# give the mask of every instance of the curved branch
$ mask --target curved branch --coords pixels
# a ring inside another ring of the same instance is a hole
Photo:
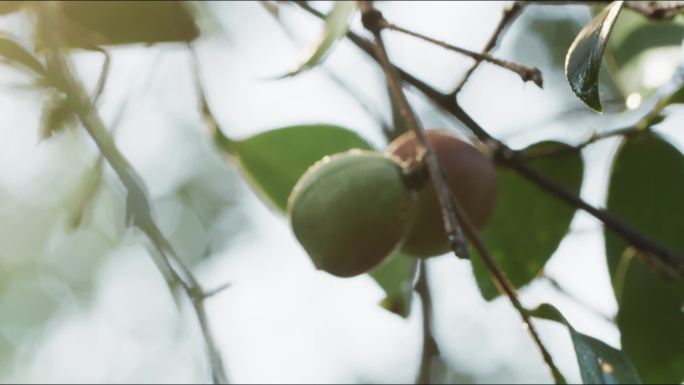
[[[506,8],[495,30],[481,52],[483,54],[488,54],[493,49],[494,49],[506,29],[520,14],[527,2],[520,0],[516,0],[510,8]],[[461,91],[469,79],[482,62],[482,60],[476,60],[476,61],[467,71],[459,83],[455,88],[450,95],[453,99]]]
[[[538,348],[550,372],[556,383],[565,383],[565,380],[553,361],[552,357],[541,340],[529,315],[520,302],[515,289],[498,266],[481,239],[476,228],[456,197],[450,193],[445,181],[439,160],[428,142],[423,130],[412,111],[401,86],[401,80],[394,71],[387,54],[381,34],[384,18],[380,12],[374,8],[371,1],[359,1],[359,7],[362,13],[362,21],[365,28],[374,34],[376,54],[385,73],[390,90],[398,105],[401,115],[405,120],[409,129],[415,133],[419,144],[424,147],[426,162],[444,214],[445,226],[451,245],[452,250],[457,257],[461,256],[458,248],[461,244],[454,242],[452,226],[456,226],[459,231],[463,225],[463,230],[468,238],[473,244],[479,255],[484,261],[500,291],[506,295],[523,320],[527,330]],[[454,215],[451,219],[447,214]],[[424,373],[423,367],[420,373]]]
[[[393,69],[407,83],[419,90],[436,105],[455,117],[460,121],[482,142],[491,145],[497,155],[495,158],[499,164],[515,171],[521,176],[558,198],[570,206],[584,210],[599,220],[610,230],[635,247],[659,259],[676,271],[680,276],[684,276],[684,256],[674,251],[668,247],[642,234],[623,221],[609,213],[592,206],[575,194],[568,191],[544,175],[531,168],[527,161],[518,152],[511,149],[497,139],[492,136],[473,119],[457,102],[454,97],[440,92],[414,76],[393,65]],[[346,37],[380,64],[379,59],[373,51],[373,44],[349,30]],[[295,1],[302,9],[319,18],[325,18],[322,14],[305,3],[300,1]]]
[[[409,130],[414,132],[418,142],[424,150],[424,160],[434,187],[441,209],[448,240],[452,248],[459,258],[469,258],[468,246],[451,202],[449,189],[446,180],[444,171],[433,148],[427,139],[424,129],[416,117],[403,91],[400,78],[396,76],[388,58],[383,39],[380,34],[382,27],[379,22],[383,19],[381,14],[368,1],[359,1],[359,7],[362,13],[362,21],[365,27],[374,34],[376,43],[374,49],[385,72],[391,95],[397,104],[400,116],[404,119]]]
[[[213,383],[227,383],[222,360],[213,339],[204,307],[205,294],[191,271],[177,254],[171,244],[165,237],[154,220],[144,184],[130,163],[118,149],[112,136],[107,129],[90,97],[81,82],[75,75],[68,60],[60,51],[59,37],[46,32],[43,37],[47,43],[46,57],[50,75],[54,77],[54,83],[64,93],[86,131],[96,144],[102,155],[116,173],[127,191],[127,216],[147,237],[159,254],[160,258],[156,258],[152,252],[155,262],[171,288],[180,286],[192,304],[206,347]],[[37,7],[41,23],[46,27],[44,31],[53,31],[51,15],[48,2],[45,6]]]
[[[431,332],[432,326],[432,311],[431,298],[428,281],[427,264],[425,260],[420,260],[420,270],[418,280],[415,289],[421,299],[423,339],[423,347],[419,371],[416,384],[431,384],[431,379],[432,363],[434,358],[440,355],[437,344]]]
[[[531,81],[541,88],[543,87],[543,80],[541,72],[539,69],[521,64],[493,57],[487,53],[477,53],[445,42],[407,29],[392,23],[384,21],[383,28],[395,31],[420,39],[448,50],[456,52],[469,57],[475,60],[477,65],[483,61],[488,62],[515,73],[519,75],[524,82]]]

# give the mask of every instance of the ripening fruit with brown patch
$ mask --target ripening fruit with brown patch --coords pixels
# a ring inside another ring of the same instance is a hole
[[[385,153],[354,150],[327,157],[313,165],[300,179],[289,197],[288,211],[293,232],[317,268],[339,277],[350,277],[367,272],[382,263],[400,247],[412,224],[416,208],[415,195],[405,184],[402,166],[398,158]]]
[[[426,138],[434,150],[443,168],[450,191],[459,201],[475,226],[479,229],[483,228],[493,213],[496,202],[496,173],[492,161],[473,146],[442,130],[427,130]],[[415,256],[428,257],[447,253],[450,249],[445,229],[440,205],[431,181],[428,180],[420,186],[418,193],[418,213],[412,229],[404,243],[403,250]],[[420,150],[414,133],[410,132],[400,136],[390,144],[388,151],[408,163],[409,167],[415,163]]]

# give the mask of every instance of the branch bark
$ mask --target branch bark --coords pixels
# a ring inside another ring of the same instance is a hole
[[[558,198],[570,206],[584,210],[599,220],[610,230],[641,251],[648,253],[661,260],[680,275],[684,277],[684,257],[668,247],[646,236],[618,218],[603,210],[594,207],[573,193],[568,191],[544,175],[531,168],[522,155],[511,149],[491,135],[474,120],[467,112],[463,110],[454,97],[441,93],[426,83],[396,66],[391,67],[406,83],[411,85],[422,93],[436,105],[459,120],[481,141],[488,144],[493,148],[495,155],[495,160],[502,166],[512,169],[525,179]],[[382,64],[380,58],[375,54],[372,43],[349,30],[346,37],[378,63]],[[294,2],[309,13],[321,19],[326,17],[303,1]]]
[[[116,173],[127,191],[127,201],[128,217],[147,237],[159,254],[159,258],[155,258],[155,262],[171,288],[180,287],[188,298],[195,313],[200,330],[205,343],[213,383],[226,383],[227,379],[222,360],[213,339],[204,307],[205,294],[192,272],[186,265],[160,230],[153,217],[150,203],[147,197],[146,190],[140,178],[130,163],[118,149],[113,138],[101,118],[94,104],[81,82],[75,75],[68,60],[61,52],[59,36],[51,32],[60,30],[54,27],[50,14],[50,2],[38,7],[39,16],[45,32],[42,36],[47,44],[46,57],[49,70],[49,83],[61,90],[66,96],[86,131],[96,144],[102,155]]]
[[[387,54],[380,32],[383,27],[378,23],[382,20],[382,15],[368,1],[358,1],[362,14],[362,21],[364,25],[375,37],[375,52],[385,72],[389,88],[393,98],[397,105],[400,115],[405,121],[409,130],[415,133],[418,142],[424,151],[424,160],[434,187],[442,212],[445,228],[450,245],[459,258],[469,258],[468,245],[451,202],[449,189],[445,178],[445,174],[431,145],[428,141],[423,128],[413,112],[403,91],[400,79],[396,75]]]
[[[456,52],[474,59],[478,65],[483,61],[488,62],[515,73],[519,75],[524,82],[531,81],[541,88],[543,87],[543,78],[540,70],[536,68],[493,57],[487,53],[477,53],[445,42],[404,28],[395,24],[384,21],[383,28],[389,29],[395,31],[420,39],[448,50]]]
[[[491,50],[495,48],[499,40],[500,40],[508,26],[521,14],[525,5],[525,2],[519,0],[514,2],[510,8],[506,8],[495,30],[481,52],[483,54],[487,54],[491,52]],[[465,85],[477,68],[478,68],[482,61],[476,59],[476,61],[467,71],[459,83],[455,88],[450,95],[450,97],[455,98]]]
[[[408,127],[415,133],[419,143],[426,149],[426,161],[430,175],[436,190],[442,190],[438,195],[445,218],[445,227],[449,235],[449,226],[453,224],[459,229],[463,225],[463,230],[468,238],[473,244],[479,255],[483,259],[499,289],[506,295],[523,320],[525,326],[542,355],[543,359],[556,383],[566,383],[564,379],[538,334],[527,312],[519,301],[516,291],[498,266],[481,239],[477,230],[456,198],[450,193],[445,181],[439,160],[427,141],[425,134],[417,119],[413,113],[403,91],[401,80],[394,71],[387,53],[381,34],[384,17],[369,1],[358,1],[362,16],[362,22],[365,28],[373,34],[375,39],[375,52],[384,71],[393,96]],[[459,258],[458,245],[450,238],[452,249]],[[424,373],[425,365],[429,367],[429,363],[422,362],[420,373]],[[453,215],[452,219],[447,215]]]
[[[420,270],[418,280],[415,289],[421,299],[422,312],[423,346],[419,371],[416,381],[417,384],[428,384],[432,383],[431,378],[433,360],[440,355],[437,344],[431,332],[432,328],[432,308],[427,269],[427,264],[425,260],[420,260]]]

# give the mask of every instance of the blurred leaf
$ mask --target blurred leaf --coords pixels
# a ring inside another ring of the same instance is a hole
[[[77,121],[76,116],[71,106],[63,95],[56,95],[47,102],[43,108],[42,119],[42,126],[41,137],[44,139],[50,138],[52,135],[60,132],[67,127],[75,125]]]
[[[570,47],[566,57],[565,70],[567,79],[574,93],[588,106],[598,112],[602,111],[598,88],[602,57],[612,28],[622,7],[623,1],[614,1],[584,27],[577,36]]]
[[[66,45],[72,47],[89,48],[99,45],[109,45],[139,43],[182,42],[190,42],[199,36],[199,30],[190,11],[182,1],[66,1],[58,3],[60,12],[64,19],[64,30],[60,31]]]
[[[640,94],[643,101],[650,96],[659,88],[671,81],[676,72],[681,56],[681,48],[677,46],[669,46],[665,47],[657,47],[645,50],[639,53],[628,62],[621,66],[615,73],[614,77],[618,83],[623,94],[627,96],[631,95],[635,93]],[[654,62],[658,70],[654,70]]]
[[[346,33],[348,29],[348,22],[356,7],[356,2],[352,1],[336,1],[332,10],[326,19],[325,27],[321,36],[311,54],[295,69],[281,77],[287,77],[296,75],[303,71],[314,67],[320,63],[326,56],[332,48]]]
[[[397,253],[369,274],[384,291],[387,296],[379,303],[382,307],[405,318],[409,316],[411,309],[411,302],[413,294],[413,282],[418,262],[418,259],[402,253]]]
[[[617,65],[621,67],[644,51],[650,49],[658,47],[676,46],[680,46],[684,37],[684,24],[677,22],[659,22],[653,21],[640,14],[633,12],[622,12],[618,18],[611,35],[609,45],[613,52]]]
[[[0,60],[5,61],[13,65],[19,65],[25,69],[31,70],[37,74],[42,75],[45,73],[45,69],[43,65],[30,51],[26,49],[13,38],[6,34],[0,32]]]
[[[555,69],[563,66],[567,52],[566,47],[570,46],[581,27],[574,18],[570,17],[557,19],[550,19],[539,16],[533,17],[536,15],[532,8],[528,10],[532,16],[528,26],[521,32],[522,36],[512,41],[513,46],[512,53],[517,60],[520,61],[525,59],[522,55],[531,55],[542,54],[545,52],[533,52],[529,46],[529,36],[536,36],[547,50],[545,57],[551,58],[551,68]]]
[[[0,1],[0,15],[4,15],[15,12],[21,9],[28,2],[24,1],[16,1],[2,0],[4,1]]]
[[[681,383],[684,378],[684,314],[681,307],[684,302],[684,282],[670,282],[653,270],[653,262],[648,255],[636,254],[639,258],[630,258],[635,252],[620,238],[606,230],[605,236],[608,264],[619,305],[617,320],[621,334],[623,351],[631,357],[642,378],[649,383]],[[675,148],[664,140],[654,135],[648,134],[630,138],[623,143],[614,161],[608,194],[607,209],[642,232],[679,252],[684,254],[684,239],[682,232],[684,225],[684,156]]]
[[[556,308],[548,304],[543,304],[530,312],[531,316],[558,322],[566,325],[570,333],[574,346],[580,370],[581,377],[584,384],[640,384],[641,382],[633,366],[626,356],[620,351],[595,338],[577,332]]]
[[[683,86],[678,89],[678,90],[668,97],[667,102],[667,104],[684,104],[684,86]]]
[[[276,207],[282,211],[286,211],[288,198],[292,189],[300,177],[310,166],[323,157],[355,148],[362,149],[371,149],[370,145],[362,138],[352,131],[338,126],[320,124],[322,125],[310,125],[292,126],[273,130],[239,141],[231,141],[224,148],[238,159],[243,171],[256,189]]]
[[[482,233],[483,240],[488,246],[493,257],[514,285],[519,287],[528,283],[537,276],[557,248],[569,229],[575,210],[508,169],[500,168],[497,172],[498,203],[494,215]],[[580,153],[572,151],[566,151],[568,146],[557,142],[541,142],[526,148],[524,152],[549,151],[562,150],[559,154],[531,159],[528,162],[538,171],[574,193],[579,193],[582,184],[583,164]],[[492,282],[487,268],[479,257],[472,257],[472,264],[475,276],[483,297],[489,301],[500,294]]]

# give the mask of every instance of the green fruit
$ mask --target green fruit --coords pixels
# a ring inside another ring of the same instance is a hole
[[[357,150],[353,150],[324,158],[312,166],[300,179],[289,197],[288,211],[293,232],[317,268],[339,277],[350,277],[364,273],[379,265],[399,247],[407,234],[414,216],[415,208],[414,195],[404,183],[402,168],[398,160],[386,154]]]
[[[429,130],[426,134],[428,141],[435,151],[445,173],[446,180],[451,193],[457,198],[473,223],[478,229],[482,229],[493,213],[496,202],[496,175],[493,163],[476,148],[445,131]],[[445,230],[441,208],[431,181],[427,180],[418,190],[418,214],[412,229],[403,246],[403,250],[415,256],[426,257],[439,255],[449,252],[450,248]],[[400,158],[411,166],[415,164],[418,153],[417,141],[414,134],[410,132],[402,135],[390,144],[388,151]]]

